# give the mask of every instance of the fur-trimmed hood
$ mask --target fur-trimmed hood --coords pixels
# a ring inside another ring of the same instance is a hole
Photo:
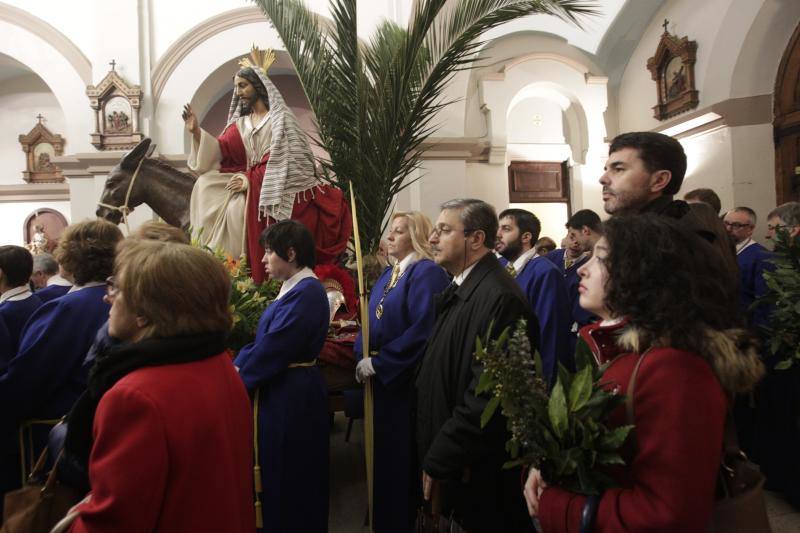
[[[765,369],[759,356],[757,343],[753,336],[743,329],[714,330],[709,328],[705,332],[704,349],[698,355],[707,360],[724,390],[732,395],[750,391],[764,375]],[[651,346],[659,346],[659,342],[654,342],[640,329],[630,324],[623,322],[604,327],[598,324],[587,326],[581,330],[581,336],[586,342],[600,364],[611,359],[622,353],[634,352],[639,353]]]

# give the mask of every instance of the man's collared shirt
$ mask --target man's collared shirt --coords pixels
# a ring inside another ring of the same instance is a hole
[[[317,277],[311,269],[306,267],[297,272],[283,283],[279,292],[274,301],[278,300],[286,294],[303,279],[311,277],[317,279]]]

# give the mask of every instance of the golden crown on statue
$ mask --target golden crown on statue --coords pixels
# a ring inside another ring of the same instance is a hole
[[[249,56],[240,59],[238,63],[241,68],[256,68],[262,70],[265,76],[270,66],[275,62],[276,57],[272,49],[261,50],[253,43]]]

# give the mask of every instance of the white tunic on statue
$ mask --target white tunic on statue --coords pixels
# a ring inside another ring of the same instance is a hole
[[[191,151],[188,161],[188,167],[199,175],[192,192],[190,204],[190,222],[192,233],[203,244],[213,249],[221,248],[236,259],[245,253],[245,225],[248,179],[246,173],[225,173],[219,172],[222,155],[218,139],[202,129],[199,145],[193,138]],[[248,169],[259,162],[269,150],[272,135],[270,114],[268,113],[255,128],[248,115],[239,118],[235,123],[244,144],[248,162]],[[238,174],[243,180],[245,188],[239,192],[232,192],[225,189],[231,178]],[[257,201],[259,191],[255,191],[254,196]]]

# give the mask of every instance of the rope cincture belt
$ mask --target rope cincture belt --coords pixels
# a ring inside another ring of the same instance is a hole
[[[129,202],[132,189],[141,167],[146,157],[142,157],[138,164],[134,173],[131,178],[126,194],[123,206],[116,206],[99,202],[98,201],[97,205],[113,210],[111,211],[118,211],[122,213],[123,220],[128,234],[130,234],[130,228],[128,222],[128,214],[132,211],[129,206]]]
[[[258,432],[259,401],[260,395],[260,388],[257,388],[254,395],[253,402],[253,423],[254,463],[254,503],[256,518],[256,527],[259,529],[263,528],[263,519],[261,498],[261,494],[263,490],[259,457]],[[290,364],[287,368],[304,368],[316,366],[317,359],[316,358],[310,361]]]

